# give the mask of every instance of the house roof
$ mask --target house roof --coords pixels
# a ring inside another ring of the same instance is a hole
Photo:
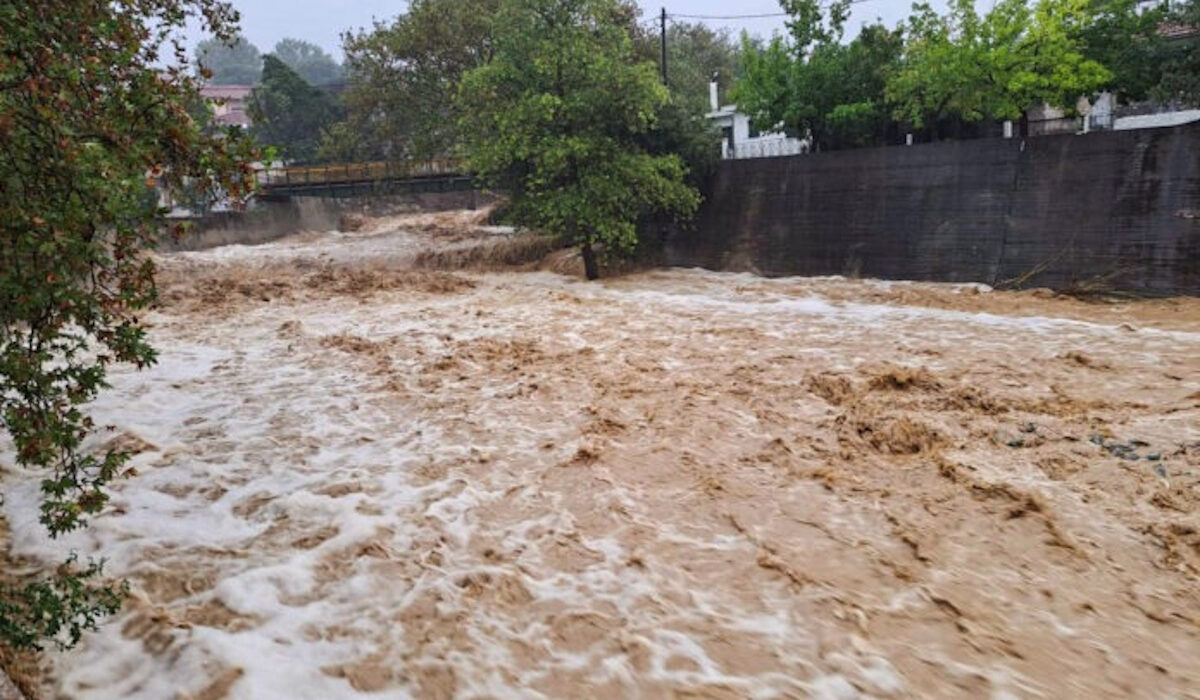
[[[706,113],[705,117],[709,119],[729,118],[737,114],[737,107],[734,105],[723,105],[720,109]]]
[[[1160,36],[1166,39],[1182,39],[1192,37],[1200,36],[1200,28],[1190,24],[1164,22],[1159,25],[1157,31]]]
[[[237,126],[247,128],[251,125],[251,120],[245,111],[233,109],[221,115],[214,117],[213,122],[222,126]]]
[[[208,85],[201,88],[200,91],[201,96],[210,100],[244,100],[248,98],[254,89],[254,85],[246,85],[238,84],[236,85]]]

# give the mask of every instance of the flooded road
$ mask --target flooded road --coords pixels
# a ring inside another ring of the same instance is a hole
[[[788,698],[793,697],[1189,697],[1200,685],[1200,302],[1101,304],[967,286],[755,277],[693,270],[653,271],[592,283],[548,272],[450,272],[411,268],[404,257],[428,244],[419,232],[396,231],[362,235],[322,234],[251,248],[234,247],[164,257],[164,308],[151,318],[161,362],[149,372],[119,372],[94,412],[136,455],[107,512],[85,531],[53,543],[36,524],[36,478],[2,468],[13,555],[52,562],[71,549],[107,556],[109,573],[130,578],[134,594],[126,611],[73,651],[48,658],[47,695],[75,698],[590,697]]]

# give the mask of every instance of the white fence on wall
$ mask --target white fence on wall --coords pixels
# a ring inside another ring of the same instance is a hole
[[[809,146],[806,140],[790,138],[779,138],[781,139],[755,140],[733,145],[725,150],[725,159],[738,159],[761,158],[797,155],[809,152]]]

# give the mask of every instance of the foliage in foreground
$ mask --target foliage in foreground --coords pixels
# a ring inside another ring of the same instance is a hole
[[[142,253],[161,235],[161,213],[151,184],[182,185],[241,197],[250,185],[246,145],[232,134],[207,134],[189,115],[198,86],[188,70],[184,49],[171,38],[194,15],[221,38],[230,39],[236,14],[219,0],[132,0],[116,3],[87,0],[47,0],[39,3],[0,4],[0,424],[12,439],[18,466],[42,474],[40,520],[52,537],[80,528],[108,502],[107,485],[119,474],[128,457],[120,451],[93,448],[85,440],[95,427],[83,408],[105,387],[106,368],[117,362],[143,367],[156,360],[139,316],[155,298],[152,263]],[[51,576],[0,592],[0,644],[38,648],[48,641],[69,644],[119,604],[122,585],[102,582],[98,563],[76,566],[72,559]]]
[[[511,194],[511,216],[518,222],[580,246],[589,280],[599,275],[595,244],[616,252],[631,250],[637,244],[636,221],[650,209],[689,217],[699,205],[699,194],[684,182],[686,167],[677,155],[653,155],[639,143],[670,98],[653,63],[635,61],[631,35],[626,25],[627,7],[614,0],[505,0],[495,25],[493,59],[465,75],[459,92],[460,130],[472,170],[489,185]]]
[[[40,649],[45,640],[52,640],[59,649],[67,649],[77,644],[85,631],[96,630],[101,617],[116,613],[121,607],[127,590],[125,584],[100,586],[89,583],[100,578],[102,573],[102,562],[91,562],[85,567],[76,567],[76,559],[73,555],[60,569],[56,576],[24,585],[0,587],[0,641],[16,649]]]

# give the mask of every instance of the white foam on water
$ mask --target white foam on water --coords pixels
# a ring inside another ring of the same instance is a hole
[[[738,363],[721,332],[748,329],[783,352],[812,358],[843,346],[857,348],[826,363],[844,370],[872,360],[870,343],[907,342],[947,348],[963,343],[999,354],[1031,339],[1046,356],[1091,343],[1153,359],[1152,342],[1164,352],[1200,346],[1200,332],[1141,330],[1134,339],[1116,327],[1080,321],[838,301],[788,292],[790,282],[699,271],[671,271],[591,285],[547,273],[477,275],[471,292],[441,297],[382,293],[363,304],[334,299],[251,308],[227,319],[153,318],[160,363],[141,373],[118,371],[93,410],[96,418],[151,445],[132,461],[138,475],[116,483],[112,506],[85,530],[51,541],[37,524],[37,474],[1,472],[14,553],[53,564],[72,550],[109,559],[108,573],[134,581],[136,603],[71,652],[52,655],[57,693],[72,698],[159,698],[198,693],[228,669],[241,669],[228,691],[231,698],[415,697],[422,695],[420,669],[449,667],[456,697],[558,697],[562,678],[633,697],[643,689],[701,693],[717,687],[740,697],[852,697],[910,692],[909,680],[878,650],[825,639],[800,603],[831,600],[820,586],[798,592],[784,575],[770,574],[742,585],[715,577],[722,567],[752,566],[785,505],[814,497],[804,484],[775,492],[744,532],[686,517],[691,491],[659,490],[650,467],[627,484],[571,460],[586,442],[582,429],[609,383],[570,373],[571,358],[587,350],[605,367],[718,377]],[[395,235],[329,235],[319,238],[179,255],[180,259],[213,264],[380,254]],[[487,345],[531,338],[541,354],[562,354],[558,385],[539,387],[539,400],[516,400],[533,375],[491,376]],[[749,404],[722,408],[720,431],[766,443],[773,435]],[[830,506],[823,515],[826,528],[873,538],[878,512]],[[1022,685],[1003,664],[979,668],[930,654],[946,669],[988,679],[996,693]],[[338,335],[358,336],[392,349],[382,359],[356,356],[320,341]],[[881,610],[905,615],[929,604],[915,585],[878,602]],[[743,668],[719,657],[724,634],[769,658]],[[680,464],[688,425],[662,437]],[[462,371],[437,374],[428,369],[439,357],[461,363]],[[300,320],[299,336],[283,338],[280,324]],[[643,337],[662,342],[652,354],[634,345]],[[547,301],[551,291],[579,300],[571,306]],[[663,505],[674,502],[680,514],[664,516]],[[687,400],[708,401],[702,386]],[[671,352],[699,345],[710,353]]]

